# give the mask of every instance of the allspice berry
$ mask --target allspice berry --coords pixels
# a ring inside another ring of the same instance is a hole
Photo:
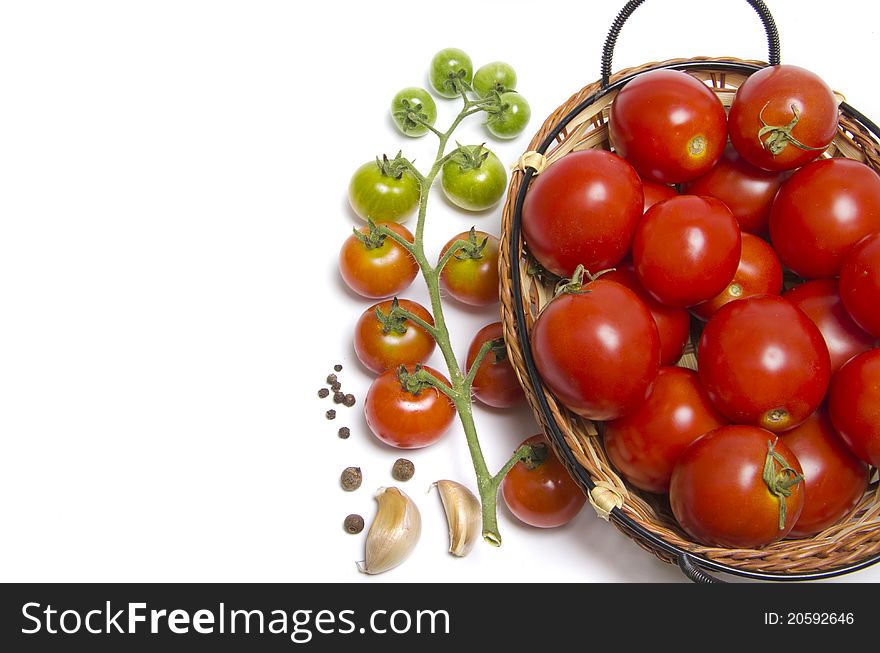
[[[351,534],[356,534],[361,532],[364,528],[364,518],[357,514],[349,514],[344,521],[344,527],[345,531]]]
[[[356,490],[361,486],[362,480],[362,475],[360,467],[346,467],[343,471],[340,478],[342,488],[346,491],[352,491]]]
[[[402,482],[407,481],[413,477],[414,473],[414,465],[410,460],[402,458],[398,458],[393,465],[391,474],[394,479]]]

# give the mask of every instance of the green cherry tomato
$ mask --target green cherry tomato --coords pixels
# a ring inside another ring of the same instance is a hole
[[[483,211],[492,207],[503,197],[507,184],[507,174],[504,166],[496,155],[481,145],[460,146],[457,152],[443,165],[441,182],[443,190],[449,200],[458,207],[470,211]]]
[[[500,95],[501,106],[499,110],[489,112],[486,123],[487,130],[496,138],[503,139],[514,138],[523,132],[529,121],[531,114],[531,110],[527,101],[518,93],[513,90]]]
[[[475,72],[473,80],[473,87],[476,93],[481,97],[486,97],[490,92],[494,90],[502,93],[514,90],[517,82],[517,77],[513,68],[508,63],[498,61],[483,65]]]
[[[460,49],[454,48],[446,48],[435,54],[430,64],[429,78],[432,86],[437,93],[444,98],[454,98],[460,95],[461,81],[469,85],[473,78],[473,66],[470,57]]]
[[[425,89],[417,87],[408,87],[398,92],[394,97],[391,104],[391,114],[396,126],[403,134],[413,137],[424,136],[428,131],[427,125],[433,126],[437,117],[437,108],[434,100]]]
[[[418,205],[420,197],[420,184],[413,174],[401,163],[403,159],[399,155],[393,161],[385,157],[381,160],[366,163],[357,169],[351,179],[349,186],[349,201],[352,208],[358,216],[365,220],[399,222],[403,222],[413,214]]]

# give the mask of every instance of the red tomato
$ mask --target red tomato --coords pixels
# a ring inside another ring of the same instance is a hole
[[[609,128],[611,141],[617,152],[631,163],[642,177],[662,183],[678,183],[688,181],[705,174],[719,159],[724,149],[727,138],[725,109],[716,94],[703,83],[684,72],[668,70],[658,70],[639,75],[627,83],[617,95],[611,107]]]
[[[399,370],[388,370],[374,380],[365,399],[364,408],[367,425],[378,439],[394,447],[408,449],[425,447],[437,441],[447,432],[455,417],[455,407],[447,396],[432,386],[417,382],[414,377],[420,369],[449,386],[449,381],[439,372],[429,367],[407,366],[404,373]]]
[[[440,278],[441,285],[455,299],[471,306],[488,306],[499,302],[498,250],[500,241],[496,237],[481,231],[472,231],[459,234],[446,243],[441,251],[441,256],[458,240],[470,241],[471,245],[461,249],[452,256],[441,271]]]
[[[838,293],[838,282],[833,279],[809,281],[784,293],[783,297],[806,314],[815,324],[822,334],[828,348],[831,360],[831,372],[834,373],[854,356],[877,345],[877,339],[861,330],[847,312]]]
[[[603,279],[614,281],[623,285],[633,291],[645,304],[651,313],[658,330],[660,341],[660,365],[671,365],[675,363],[681,358],[683,350],[690,336],[690,316],[686,309],[670,307],[660,303],[647,292],[637,279],[632,262],[623,262],[617,266],[615,270],[602,275]]]
[[[340,252],[339,263],[340,274],[347,285],[355,292],[362,296],[373,299],[378,299],[395,295],[401,292],[410,285],[418,272],[418,265],[409,252],[391,238],[377,234],[371,234],[370,226],[362,226],[357,230],[362,236],[351,235],[345,241]],[[377,224],[386,227],[401,236],[411,244],[414,240],[414,235],[398,223],[386,222]]]
[[[843,366],[833,377],[829,394],[829,411],[833,425],[844,441],[857,456],[874,467],[880,467],[880,349],[875,349],[856,356]]]
[[[507,473],[501,484],[502,495],[509,509],[519,520],[529,525],[542,528],[552,528],[566,524],[578,514],[585,503],[586,497],[564,467],[551,448],[544,434],[538,434],[527,439],[520,446],[528,444],[534,448],[531,458],[519,462]]]
[[[758,426],[776,432],[788,430],[800,424],[816,410],[824,397],[830,379],[830,358],[821,333],[808,317],[781,297],[761,295],[729,303],[714,315],[704,329],[698,348],[699,373],[700,379],[710,398],[718,410],[733,422]]]
[[[655,204],[644,216],[636,231],[633,243],[633,259],[638,280],[654,298],[666,305],[677,307],[689,307],[716,296],[731,282],[737,269],[741,253],[741,236],[739,228],[731,213],[718,199],[692,196],[680,196]]]
[[[727,423],[715,410],[701,386],[696,372],[682,367],[662,367],[654,382],[645,403],[634,412],[606,424],[604,439],[605,448],[610,460],[629,482],[641,489],[656,493],[668,492],[673,468],[679,456],[690,443],[704,434]]]
[[[832,141],[838,126],[837,100],[828,85],[816,75],[804,69],[790,65],[779,65],[765,68],[753,74],[739,87],[729,112],[728,127],[732,144],[749,163],[762,169],[778,171],[797,168],[817,158]]]
[[[783,283],[783,272],[781,264],[772,247],[762,239],[749,233],[742,233],[742,254],[734,278],[720,294],[708,301],[695,306],[692,310],[693,314],[704,321],[709,319],[722,306],[733,301],[760,294],[780,295]]]
[[[495,340],[501,340],[499,345],[493,347],[483,360],[474,377],[472,388],[475,398],[487,405],[497,408],[508,408],[523,401],[525,396],[507,354],[503,339],[503,331],[501,322],[495,322],[484,327],[476,334],[469,347],[466,360],[465,373],[469,373],[477,355],[484,343]]]
[[[838,275],[845,257],[862,238],[880,229],[880,176],[864,164],[843,157],[814,162],[797,171],[781,188],[771,209],[770,226],[771,241],[783,264],[804,278],[830,278]]]
[[[789,533],[801,514],[805,495],[801,466],[793,452],[771,432],[752,426],[732,425],[719,428],[694,441],[681,455],[673,471],[670,487],[670,501],[673,512],[681,527],[693,538],[707,545],[734,548],[758,548],[782,539]],[[765,465],[773,470],[769,478],[764,477]]]
[[[678,195],[675,187],[643,179],[642,181],[644,197],[644,213],[655,204],[666,199],[669,199]]]
[[[613,266],[621,260],[629,249],[634,231],[643,212],[644,198],[640,179],[632,167],[619,157],[607,151],[592,149],[570,153],[547,168],[533,181],[525,198],[522,213],[522,228],[530,253],[548,270],[563,277],[570,277],[579,264],[594,273]]]
[[[547,386],[563,404],[576,413],[589,419],[604,420],[615,419],[630,412],[643,402],[659,368],[660,345],[656,326],[650,312],[632,291],[617,283],[600,278],[584,287],[588,292],[560,294],[543,309],[533,326],[531,347],[537,368]]]
[[[813,535],[840,521],[861,499],[867,488],[869,477],[868,467],[848,449],[834,430],[825,411],[819,410],[800,426],[782,435],[782,440],[796,456],[802,467],[805,479],[805,501],[803,510],[790,534],[793,538]]]
[[[685,186],[684,191],[688,194],[714,197],[722,201],[732,212],[742,231],[757,234],[763,233],[767,230],[770,211],[773,200],[783,181],[783,174],[776,172],[769,172],[755,167],[742,159],[733,147],[728,146],[720,160],[708,173]]]
[[[420,326],[401,316],[393,308],[395,300],[386,300],[370,307],[360,317],[355,328],[354,347],[357,357],[367,369],[377,374],[400,366],[425,362],[434,351],[435,343],[434,338]],[[399,307],[417,316],[433,326],[433,319],[429,312],[418,303],[405,299],[398,299]]]
[[[845,259],[841,270],[840,281],[840,294],[846,309],[858,325],[874,336],[880,337],[880,232],[871,235],[860,241]]]

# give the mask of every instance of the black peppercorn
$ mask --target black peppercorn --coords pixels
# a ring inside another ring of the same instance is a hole
[[[317,393],[319,398],[326,398],[329,394],[329,390],[326,388],[320,388]]]
[[[330,387],[333,392],[339,392],[341,389],[341,383],[337,382],[332,383]]]
[[[328,385],[331,385],[337,382],[337,375],[332,373],[327,376],[326,381]]]
[[[327,411],[325,415],[328,420],[332,420],[335,419],[336,415],[336,411],[332,409],[331,409]]]
[[[342,439],[346,439],[350,437],[350,428],[348,427],[341,427],[338,431],[338,436]]]
[[[341,364],[337,364],[334,366],[334,370],[337,372],[338,372],[342,371],[343,367]]]
[[[354,395],[350,394],[345,394],[341,402],[347,407],[351,407],[355,405],[356,401]],[[334,399],[335,401],[335,396]]]

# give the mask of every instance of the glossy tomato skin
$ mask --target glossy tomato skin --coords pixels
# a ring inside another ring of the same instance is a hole
[[[413,174],[408,171],[400,172],[398,176],[388,174],[379,162],[367,162],[357,169],[350,180],[349,189],[349,203],[357,215],[365,220],[392,222],[404,222],[413,214],[418,206],[421,191],[418,181]]]
[[[463,253],[452,256],[441,272],[440,279],[441,285],[446,292],[458,301],[473,306],[489,306],[499,302],[499,290],[498,261],[499,241],[496,237],[481,231],[475,231],[474,235],[479,244],[486,240],[486,245],[481,251],[478,258],[473,258]],[[468,240],[470,235],[467,231],[451,238],[441,250],[441,257],[458,240]]]
[[[754,426],[731,425],[721,427],[696,440],[681,455],[673,471],[670,487],[670,503],[676,519],[684,530],[695,539],[707,545],[734,548],[758,548],[783,539],[791,530],[801,514],[805,494],[803,482],[792,485],[790,496],[783,499],[771,493],[763,478],[763,470],[767,456],[769,443],[775,442],[775,449],[797,473],[802,473],[800,464],[792,451],[772,433]],[[786,501],[786,515],[784,526],[780,529],[780,500]],[[777,472],[781,467],[775,462]]]
[[[425,362],[435,350],[435,341],[423,328],[407,320],[399,326],[403,333],[387,328],[377,316],[377,309],[387,316],[392,311],[392,300],[386,300],[370,307],[360,317],[355,328],[354,347],[357,357],[368,370],[377,374],[396,369],[401,365],[412,365]],[[430,324],[434,324],[433,318],[427,310],[418,303],[405,299],[398,299],[400,307],[414,314]]]
[[[510,510],[521,521],[532,526],[542,528],[554,528],[568,523],[579,513],[585,502],[586,497],[568,473],[553,451],[544,435],[538,434],[527,439],[520,446],[527,444],[540,448],[541,454],[547,456],[531,470],[524,461],[518,462],[507,474],[501,484],[502,497]]]
[[[483,360],[474,377],[472,391],[476,399],[486,405],[496,408],[509,408],[524,401],[525,396],[507,354],[506,348],[499,350],[491,350]],[[503,338],[502,322],[496,322],[481,328],[474,337],[469,347],[466,360],[465,373],[469,373],[478,354],[484,343]]]
[[[641,181],[631,166],[618,156],[603,150],[593,149],[569,153],[547,168],[533,181],[525,198],[522,214],[522,228],[530,252],[546,269],[562,277],[570,277],[579,264],[594,273],[612,267],[623,259],[629,249],[635,229],[642,215],[644,202]]]
[[[716,94],[700,81],[684,72],[667,70],[658,70],[641,74],[630,81],[619,92],[611,106],[609,130],[611,141],[619,154],[630,162],[643,178],[666,184],[690,181],[708,172],[721,156],[727,139],[726,115],[723,106]]]
[[[531,346],[537,368],[548,388],[572,411],[588,419],[603,420],[615,419],[632,411],[643,402],[659,368],[660,344],[656,326],[650,312],[632,291],[617,283],[601,278],[585,287],[590,292],[578,294],[561,294],[544,307],[533,327]]]
[[[728,146],[719,162],[707,173],[685,186],[684,192],[688,194],[713,197],[722,201],[731,211],[743,232],[758,234],[765,233],[768,227],[770,210],[775,196],[783,182],[784,177],[783,173],[766,171],[751,165],[743,159],[732,146]]]
[[[805,479],[805,504],[800,516],[790,533],[790,537],[806,537],[819,532],[838,522],[855,506],[865,493],[869,478],[869,467],[849,450],[834,430],[826,412],[820,409],[798,427],[782,435],[781,439],[796,456],[802,467]]]
[[[846,258],[841,270],[840,281],[840,291],[843,302],[849,314],[861,328],[874,336],[880,338],[880,231],[868,236],[858,243]]]
[[[825,279],[806,282],[784,293],[783,297],[806,314],[814,323],[822,334],[828,348],[831,360],[831,373],[835,373],[851,358],[878,345],[878,340],[861,329],[852,319],[845,309],[838,291],[838,281],[833,279]]]
[[[454,419],[456,411],[450,399],[434,387],[427,387],[414,394],[403,388],[398,376],[398,370],[392,369],[383,373],[373,381],[364,402],[364,408],[367,424],[375,436],[384,443],[397,448],[411,449],[425,447],[439,440],[448,430]],[[449,381],[439,372],[425,365],[421,368],[448,385]],[[406,366],[409,373],[415,373],[415,366]]]
[[[749,233],[742,233],[742,251],[739,263],[733,279],[723,291],[712,299],[693,307],[692,313],[705,322],[724,305],[736,300],[762,294],[779,295],[783,285],[783,272],[781,264],[772,247],[762,239]]]
[[[601,278],[619,283],[633,291],[643,302],[651,313],[658,330],[660,341],[660,365],[665,366],[672,365],[680,359],[690,335],[690,315],[686,309],[670,307],[660,303],[649,294],[640,283],[635,273],[634,267],[631,262],[621,262],[613,271],[604,274]]]
[[[381,245],[368,247],[356,235],[351,235],[344,242],[340,252],[339,261],[340,274],[348,287],[361,296],[372,299],[379,299],[395,295],[403,291],[412,283],[418,272],[418,265],[411,255],[399,244],[389,237],[385,237]],[[392,222],[378,223],[393,231],[411,243],[415,240],[413,234],[403,226]],[[362,226],[358,231],[365,236],[369,236],[370,226]]]
[[[833,377],[829,394],[828,407],[832,422],[836,430],[847,445],[860,459],[875,467],[880,467],[880,349],[876,349],[857,355],[843,366]]]
[[[648,180],[642,179],[644,199],[643,212],[647,212],[652,206],[664,200],[669,199],[678,195],[678,193],[674,186],[663,184]]]
[[[447,198],[458,207],[470,211],[484,211],[496,205],[504,195],[507,185],[507,174],[505,166],[495,154],[481,145],[460,146],[458,153],[442,166],[441,186]]]
[[[731,282],[737,269],[741,253],[741,232],[730,211],[720,201],[713,198],[682,195],[659,203],[648,210],[637,228],[633,242],[633,260],[639,281],[654,298],[665,305],[682,308],[692,306],[716,296]]]
[[[611,461],[630,483],[643,490],[656,493],[668,492],[673,468],[680,455],[689,444],[706,433],[726,424],[726,420],[715,410],[701,386],[696,371],[680,367],[662,367],[652,386],[645,403],[627,416],[606,423],[604,439],[606,451]]]
[[[820,331],[805,314],[781,297],[761,295],[729,303],[721,308],[708,322],[702,334],[698,349],[699,372],[700,380],[716,408],[732,422],[757,426],[776,432],[788,430],[803,422],[817,409],[827,391],[830,375],[830,357]]]
[[[817,158],[833,139],[838,125],[838,111],[836,98],[826,83],[810,71],[792,65],[778,65],[765,68],[752,74],[739,88],[729,111],[728,126],[731,142],[743,158],[753,165],[766,170],[779,171],[797,168]],[[786,126],[796,117],[792,110],[792,105],[796,106],[799,114],[797,121],[790,134],[801,143],[813,149],[803,149],[790,142],[775,156],[765,145],[770,134],[758,135],[764,124],[775,126]]]
[[[783,185],[775,199],[770,215],[770,234],[772,243],[783,264],[805,279],[838,277],[845,257],[862,238],[880,229],[880,176],[865,164],[844,158],[818,160],[798,170]]]

